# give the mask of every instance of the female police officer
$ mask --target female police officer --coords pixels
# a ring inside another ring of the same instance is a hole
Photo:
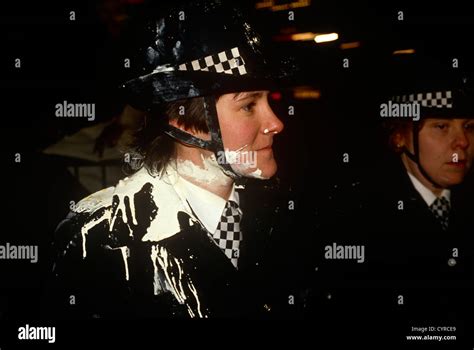
[[[391,281],[393,297],[399,307],[396,315],[391,316],[399,321],[400,330],[421,321],[437,325],[442,322],[458,327],[458,336],[462,336],[463,328],[467,329],[473,317],[465,312],[472,303],[469,291],[472,285],[472,239],[471,234],[474,224],[472,217],[472,168],[474,157],[474,108],[471,76],[450,66],[421,57],[411,62],[397,62],[393,72],[399,76],[391,82],[391,97],[384,101],[392,106],[392,113],[398,108],[399,113],[388,118],[380,115],[388,133],[389,143],[396,156],[392,161],[390,155],[380,162],[381,167],[374,171],[370,185],[366,187],[365,217],[368,223],[367,262],[372,277]],[[403,107],[408,112],[411,106],[411,113],[401,115]],[[387,106],[382,104],[380,111]]]
[[[272,67],[264,55],[260,38],[237,9],[225,6],[218,1],[198,1],[191,5],[171,10],[167,15],[151,21],[144,33],[143,62],[140,75],[124,84],[128,103],[147,112],[141,127],[132,139],[131,149],[144,165],[138,172],[120,181],[116,186],[102,190],[82,200],[57,229],[57,257],[54,269],[55,277],[62,292],[57,298],[62,317],[133,317],[202,317],[247,315],[263,311],[263,302],[258,297],[258,272],[263,243],[270,229],[259,217],[264,207],[263,202],[246,203],[237,186],[246,178],[268,179],[275,174],[277,167],[272,150],[273,137],[282,131],[283,125],[268,105],[268,90],[276,80],[286,74],[284,69]],[[71,294],[76,297],[80,312],[75,316],[68,304]]]
[[[465,312],[472,303],[472,230],[474,226],[472,215],[472,181],[470,172],[474,156],[474,108],[469,76],[458,73],[455,69],[437,64],[430,65],[425,57],[416,61],[391,63],[383,73],[386,78],[383,98],[379,100],[371,95],[362,97],[373,101],[379,125],[384,124],[392,149],[379,153],[380,145],[374,143],[365,148],[366,166],[359,167],[355,178],[347,177],[334,186],[323,208],[325,216],[316,235],[321,241],[311,247],[314,251],[313,284],[311,288],[307,311],[310,316],[324,315],[336,325],[344,324],[346,328],[357,329],[371,337],[373,333],[386,335],[392,338],[411,334],[411,326],[457,326],[459,337],[472,321],[472,316]],[[305,217],[314,217],[314,210]]]

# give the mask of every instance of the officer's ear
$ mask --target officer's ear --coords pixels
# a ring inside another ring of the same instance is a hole
[[[397,153],[403,151],[404,147],[409,148],[410,144],[411,144],[412,124],[406,121],[399,121],[401,122],[395,121],[397,122],[392,122],[389,140],[390,147]]]
[[[395,146],[397,148],[401,148],[405,146],[406,146],[406,137],[403,130],[398,130],[397,132],[396,130],[393,136],[393,146]]]

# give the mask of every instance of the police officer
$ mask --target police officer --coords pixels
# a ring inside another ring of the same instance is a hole
[[[282,77],[287,77],[293,67],[273,64],[265,55],[261,39],[239,10],[216,1],[197,1],[192,4],[172,9],[167,15],[155,17],[144,30],[142,53],[143,59],[139,75],[122,86],[129,104],[146,113],[138,130],[132,135],[129,150],[142,166],[140,170],[111,187],[98,192],[82,200],[57,229],[56,256],[54,275],[59,296],[55,298],[59,317],[139,317],[190,317],[194,318],[258,316],[267,311],[261,279],[265,243],[271,231],[271,215],[273,211],[264,200],[272,197],[269,193],[253,192],[253,199],[247,199],[242,187],[257,189],[251,182],[246,184],[245,179],[265,180],[274,176],[277,167],[272,148],[273,139],[283,130],[283,124],[273,112],[268,101],[270,88]],[[82,301],[75,314],[68,306],[67,295],[75,295]]]

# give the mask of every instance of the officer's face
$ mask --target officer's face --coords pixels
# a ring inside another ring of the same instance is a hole
[[[224,147],[228,154],[234,171],[246,176],[261,178],[269,178],[275,174],[277,166],[272,149],[273,137],[283,130],[284,125],[273,112],[268,102],[268,91],[256,91],[254,92],[248,92],[225,94],[220,97],[216,105],[222,136]]]
[[[425,121],[419,133],[419,152],[421,164],[430,177],[438,184],[445,188],[461,183],[471,168],[474,156],[474,119],[430,119]],[[417,166],[412,162],[407,162],[413,174],[418,178],[422,176]],[[413,154],[413,145],[412,136],[405,140]]]

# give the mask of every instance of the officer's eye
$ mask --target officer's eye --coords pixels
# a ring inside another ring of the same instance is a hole
[[[247,104],[242,107],[241,109],[248,113],[251,113],[253,110],[256,104],[255,102],[251,102]]]
[[[474,123],[468,123],[465,125],[465,129],[471,132],[474,132]]]
[[[447,129],[448,125],[444,123],[437,123],[433,126],[438,129],[443,130]]]

